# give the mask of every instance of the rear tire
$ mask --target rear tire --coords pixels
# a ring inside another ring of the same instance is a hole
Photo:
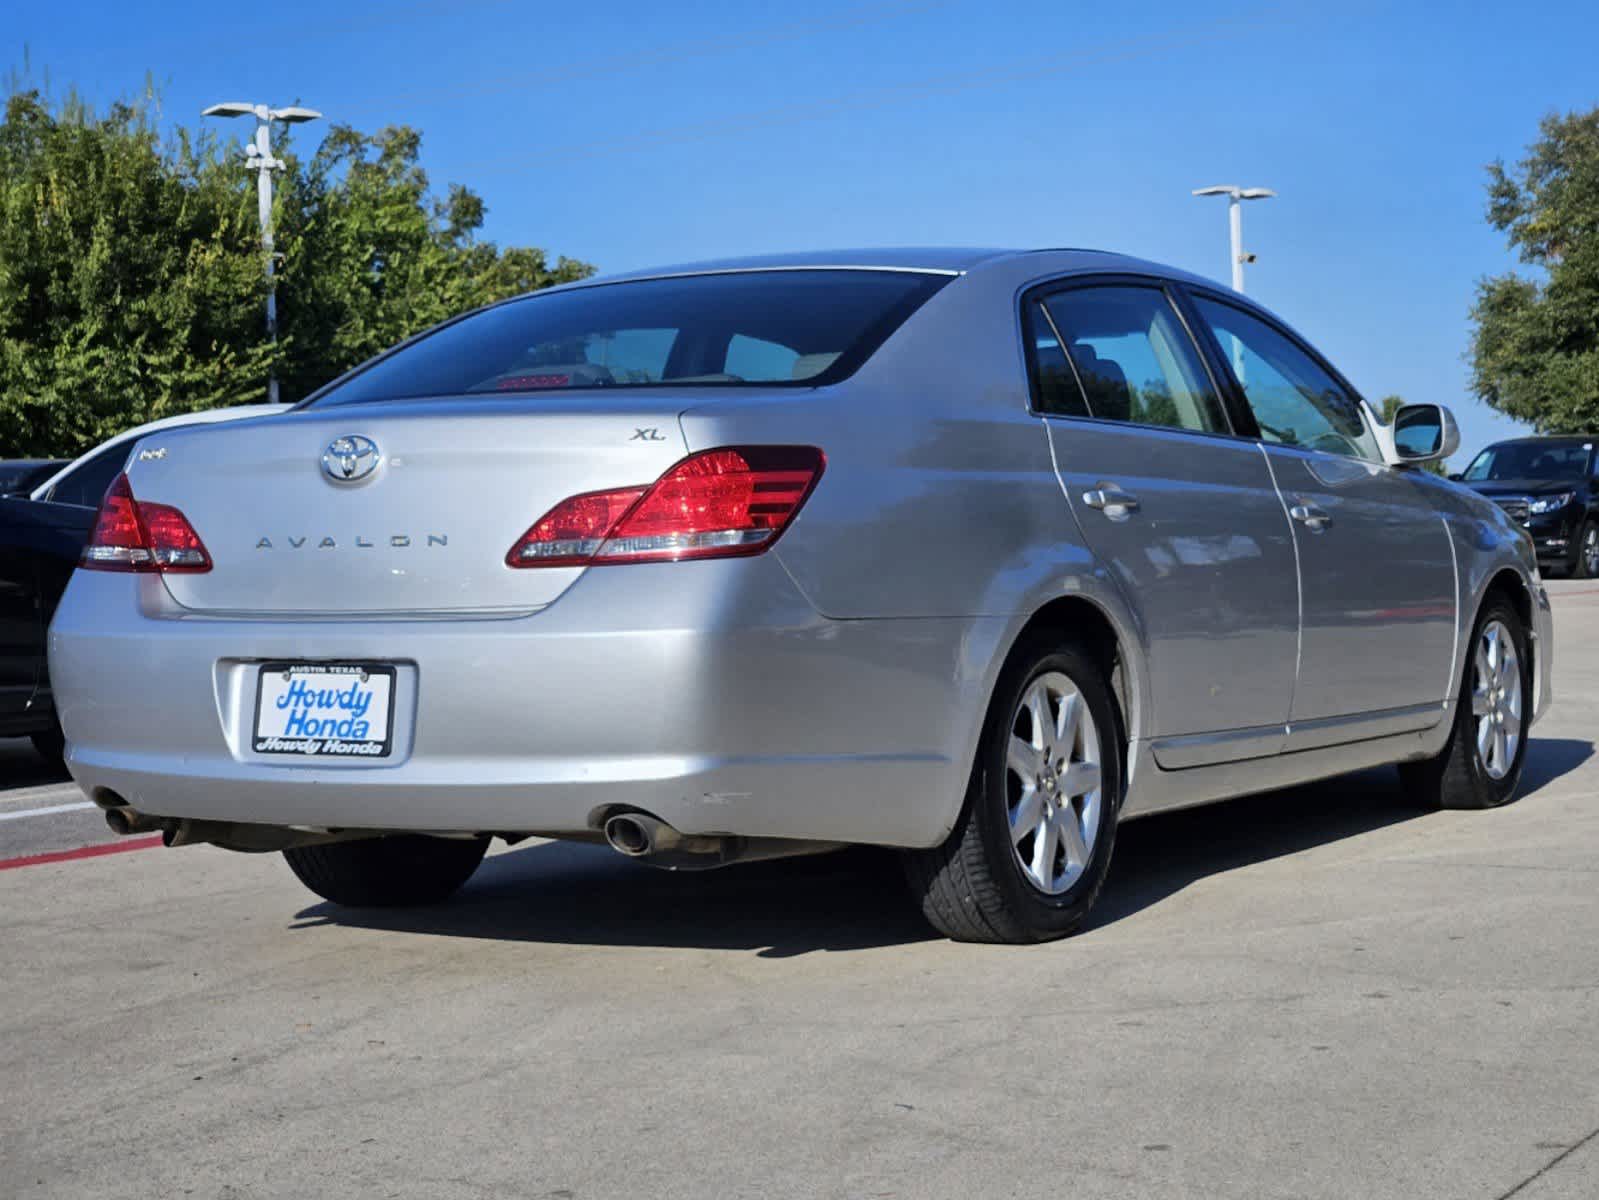
[[[53,721],[50,729],[37,731],[29,736],[37,753],[53,768],[59,769],[64,768],[65,737],[59,723]]]
[[[963,810],[947,840],[937,848],[903,853],[906,875],[928,921],[944,935],[961,942],[1034,943],[1068,936],[1081,925],[1098,895],[1109,868],[1122,792],[1122,726],[1104,670],[1082,646],[1038,641],[1023,646],[1003,671],[986,719]]]
[[[282,851],[285,859],[303,884],[325,900],[347,907],[389,907],[429,905],[446,900],[470,878],[486,853],[489,838],[458,839],[413,835],[390,836],[293,848]]]
[[[1418,804],[1429,809],[1486,809],[1504,805],[1513,798],[1521,776],[1527,743],[1526,732],[1532,713],[1532,663],[1527,634],[1513,606],[1498,596],[1487,601],[1474,628],[1450,737],[1440,754],[1429,760],[1399,765],[1402,787]],[[1490,648],[1490,631],[1497,632],[1502,647],[1496,652]],[[1514,660],[1504,658],[1506,641]]]

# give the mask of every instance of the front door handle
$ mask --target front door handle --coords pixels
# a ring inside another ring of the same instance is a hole
[[[1289,509],[1291,518],[1304,524],[1313,531],[1320,532],[1331,524],[1332,518],[1325,510],[1301,500]]]
[[[1082,500],[1088,507],[1102,511],[1111,520],[1124,520],[1132,513],[1138,511],[1140,503],[1136,496],[1123,490],[1117,484],[1101,481],[1096,488],[1083,493]]]

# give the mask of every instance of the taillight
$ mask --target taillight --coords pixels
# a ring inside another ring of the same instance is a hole
[[[599,565],[723,557],[758,554],[773,544],[797,513],[823,472],[826,457],[815,447],[755,446],[707,450],[680,461],[650,487],[631,487],[577,495],[558,504],[528,530],[507,553],[506,564],[512,567]]]
[[[113,480],[102,501],[90,538],[80,557],[80,566],[90,569],[131,572],[208,572],[213,564],[198,534],[179,510],[167,505],[136,500],[125,473]]]

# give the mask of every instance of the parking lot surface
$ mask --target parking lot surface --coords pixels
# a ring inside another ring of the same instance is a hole
[[[1557,583],[1555,709],[1533,732],[1521,800],[1495,812],[1420,814],[1405,806],[1390,770],[1128,824],[1090,929],[1066,942],[1017,950],[935,941],[907,899],[891,855],[866,851],[683,876],[652,871],[597,848],[536,843],[496,851],[453,904],[427,912],[341,912],[303,891],[278,856],[237,856],[206,847],[57,856],[115,840],[68,782],[39,765],[24,742],[0,746],[0,861],[0,998],[0,1197],[1131,1197],[1468,1197],[1486,1200],[1593,1200],[1599,1177],[1599,584]]]

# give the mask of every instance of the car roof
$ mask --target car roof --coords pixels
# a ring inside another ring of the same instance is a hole
[[[1599,435],[1591,434],[1570,434],[1568,435],[1533,435],[1504,439],[1491,443],[1492,446],[1519,444],[1555,444],[1559,443],[1580,444],[1593,442],[1599,439]]]
[[[175,427],[229,421],[287,411],[294,405],[282,403],[243,405],[179,414],[133,427],[103,441],[72,460],[28,493],[31,499],[39,499],[62,478],[87,459],[116,444],[130,442],[154,432]]]
[[[809,269],[880,269],[945,274],[960,274],[989,259],[1015,253],[1004,249],[961,247],[884,247],[823,250],[721,258],[650,267],[598,276],[568,286],[596,285],[623,281],[711,273]]]
[[[1215,286],[1213,282],[1174,268],[1111,252],[1080,248],[1026,249],[983,247],[881,247],[821,250],[715,259],[652,267],[592,277],[545,291],[569,290],[623,282],[704,274],[753,272],[779,270],[887,270],[959,276],[993,263],[1037,258],[1043,270],[1062,273],[1091,270],[1121,271],[1153,274]]]

